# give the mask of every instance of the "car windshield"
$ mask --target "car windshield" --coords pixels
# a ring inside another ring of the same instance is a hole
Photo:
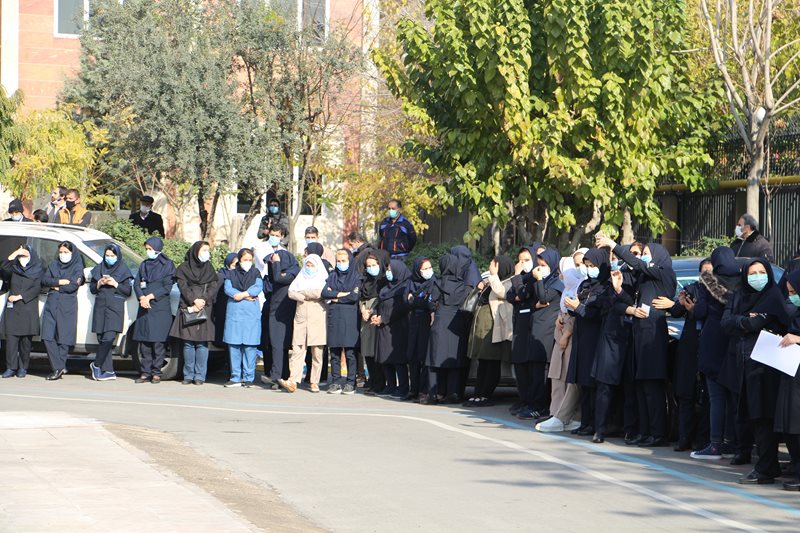
[[[100,257],[104,256],[106,247],[110,244],[115,244],[119,246],[121,250],[123,263],[124,262],[130,269],[135,277],[139,267],[143,259],[127,246],[111,239],[99,239],[101,240],[85,241],[85,244],[97,253]]]

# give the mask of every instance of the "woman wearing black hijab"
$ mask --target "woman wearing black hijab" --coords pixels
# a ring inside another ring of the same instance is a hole
[[[471,259],[460,258],[452,254],[446,254],[440,258],[441,278],[436,281],[432,293],[432,300],[435,305],[434,320],[432,326],[428,354],[429,376],[429,387],[427,403],[443,400],[447,403],[456,403],[460,401],[459,392],[460,388],[461,369],[466,363],[466,355],[468,327],[468,314],[460,309],[473,287],[463,278],[471,271]]]
[[[170,330],[170,336],[181,340],[184,359],[183,376],[183,384],[192,384],[201,385],[206,381],[208,357],[208,343],[216,338],[215,301],[218,291],[219,277],[210,260],[210,244],[205,241],[196,241],[186,253],[184,261],[177,269],[176,279],[180,294],[178,312]],[[187,322],[186,313],[193,315],[201,313],[205,315],[206,319],[192,318]]]
[[[173,319],[171,309],[170,294],[174,283],[176,270],[174,262],[163,253],[163,240],[158,237],[150,237],[145,242],[147,259],[141,263],[134,281],[134,291],[139,301],[137,317],[134,327],[133,340],[138,341],[140,376],[134,382],[139,383],[150,381],[155,384],[160,383],[166,348],[166,344]]]
[[[472,327],[469,346],[469,358],[478,360],[475,390],[473,397],[462,405],[466,407],[480,407],[493,405],[491,398],[500,380],[502,363],[511,361],[511,344],[513,336],[513,306],[506,301],[506,295],[511,286],[511,277],[514,273],[514,262],[510,257],[503,255],[495,257],[489,264],[489,277],[478,285],[480,291],[478,305]]]
[[[513,329],[511,359],[516,374],[517,366],[525,363],[529,357],[531,334],[531,318],[536,302],[533,298],[533,286],[534,280],[531,273],[536,264],[537,249],[542,245],[538,242],[530,247],[524,247],[519,250],[510,289],[506,292],[506,299],[513,307]],[[508,411],[515,416],[520,412],[533,407],[528,405],[529,390],[527,388],[528,381],[517,379],[519,399]],[[520,367],[518,375],[523,375],[522,369]]]
[[[328,390],[328,394],[340,394],[351,395],[355,393],[356,377],[357,372],[355,351],[359,338],[358,307],[360,292],[361,278],[351,252],[341,248],[335,255],[336,267],[329,275],[326,281],[326,285],[321,294],[323,299],[327,300],[327,344],[331,354],[330,358],[333,382]],[[342,351],[345,355],[347,372],[346,381],[341,374],[341,363]]]
[[[384,390],[386,384],[382,366],[376,363],[376,328],[371,322],[371,318],[375,313],[375,309],[377,305],[379,292],[388,282],[385,275],[390,260],[388,252],[384,250],[370,250],[364,258],[364,266],[359,307],[361,321],[360,336],[360,349],[367,367],[368,379],[366,395],[374,395]]]
[[[610,255],[607,249],[594,248],[587,251],[584,256],[581,271],[585,270],[587,278],[579,285],[576,297],[565,299],[565,306],[575,318],[572,339],[572,350],[567,375],[567,382],[579,385],[581,393],[581,425],[571,433],[583,436],[595,434],[595,414],[596,382],[592,375],[597,348],[600,340],[605,314],[612,303],[610,296],[608,281],[610,277]]]
[[[633,317],[633,350],[640,424],[641,440],[631,439],[630,444],[637,444],[642,447],[653,447],[667,445],[666,381],[668,377],[669,341],[666,313],[653,307],[653,301],[662,296],[672,299],[678,286],[670,255],[664,247],[656,243],[646,244],[641,257],[637,257],[623,247],[606,238],[599,239],[598,246],[612,246],[614,254],[634,269],[637,291],[636,306],[629,306],[625,313]]]
[[[435,280],[431,259],[420,257],[414,260],[411,278],[407,285],[407,296],[410,308],[409,319],[409,336],[407,357],[409,362],[410,372],[410,390],[408,399],[417,399],[422,389],[423,375],[426,371],[425,366],[433,313],[432,293]]]
[[[43,310],[41,338],[45,345],[52,370],[46,380],[59,380],[65,372],[67,358],[70,348],[76,344],[77,318],[78,314],[77,291],[84,282],[84,262],[80,252],[76,252],[72,243],[65,241],[58,246],[58,257],[49,266],[41,281],[42,286],[48,289],[48,296]]]
[[[116,375],[113,368],[112,348],[116,337],[123,331],[126,299],[131,295],[133,275],[129,268],[123,261],[120,247],[113,243],[106,246],[101,263],[93,268],[89,288],[91,293],[95,295],[95,302],[93,310],[92,331],[97,335],[98,347],[94,362],[90,364],[91,378],[98,381],[116,380]]]
[[[775,422],[774,431],[782,434],[794,466],[794,477],[782,483],[784,490],[795,491],[800,491],[800,372],[793,377],[781,372],[776,405]],[[790,303],[789,307],[793,314],[788,333],[781,341],[780,346],[785,347],[795,344],[800,344],[800,291],[800,269],[796,269],[784,277],[785,287]]]
[[[6,307],[3,314],[2,325],[6,340],[6,357],[7,369],[1,377],[8,378],[14,376],[24,378],[27,374],[33,337],[39,334],[40,328],[38,305],[38,298],[41,291],[41,280],[44,274],[44,268],[37,255],[29,245],[22,245],[3,262],[1,268],[10,278]]]
[[[759,458],[752,471],[738,482],[743,484],[759,484],[774,483],[774,478],[782,475],[778,459],[778,439],[773,430],[780,376],[780,371],[751,359],[751,354],[760,333],[765,329],[779,335],[786,333],[791,321],[783,296],[775,281],[769,262],[762,258],[752,258],[742,268],[742,284],[729,300],[721,321],[723,329],[732,339],[732,352],[727,357],[720,374],[721,381],[727,385],[739,385],[740,398],[738,415],[740,419],[749,420],[752,425]]]
[[[371,317],[372,324],[377,328],[376,337],[376,362],[382,365],[386,382],[386,388],[378,396],[402,400],[409,394],[409,382],[407,358],[408,342],[408,320],[409,308],[407,298],[407,283],[411,273],[400,259],[392,259],[387,274],[388,283],[380,290],[375,315]]]

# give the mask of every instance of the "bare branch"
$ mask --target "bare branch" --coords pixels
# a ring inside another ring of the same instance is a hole
[[[716,26],[711,18],[708,8],[707,0],[701,0],[701,6],[708,30],[710,35],[712,55],[718,68],[722,74],[726,87],[726,93],[732,108],[737,106],[744,114],[747,108],[736,90],[736,87],[729,73],[723,57],[723,47],[720,42],[719,38],[720,22],[721,16],[719,12],[721,9],[721,0],[716,1],[718,8]]]
[[[800,97],[799,97],[795,99],[782,106],[777,107],[774,111],[774,114],[778,114],[783,112],[795,105],[799,103],[800,103]]]
[[[772,83],[770,79],[771,74],[770,70],[771,50],[772,12],[772,0],[765,0],[764,9],[767,14],[764,33],[765,51],[765,57],[763,60],[764,84],[764,105],[767,111],[771,111],[774,105],[774,98],[772,90]]]

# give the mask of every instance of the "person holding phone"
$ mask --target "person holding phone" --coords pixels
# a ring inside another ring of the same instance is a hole
[[[6,360],[7,368],[1,377],[9,378],[15,375],[20,379],[26,376],[29,363],[33,337],[39,334],[40,330],[38,303],[38,298],[41,291],[41,280],[44,274],[44,268],[37,255],[28,244],[21,246],[9,255],[0,267],[10,279],[10,285],[3,317],[2,324],[6,340]]]

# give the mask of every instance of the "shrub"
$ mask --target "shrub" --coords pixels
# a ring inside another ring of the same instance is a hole
[[[464,244],[455,242],[445,243],[436,245],[428,243],[418,242],[410,254],[404,258],[406,263],[410,270],[415,260],[419,257],[424,257],[431,260],[433,268],[437,275],[440,274],[439,269],[439,261],[442,256],[450,253],[450,249],[454,246]],[[492,258],[485,256],[473,250],[473,257],[481,272],[488,270],[488,265]]]
[[[709,257],[714,249],[723,246],[729,246],[731,239],[725,236],[717,237],[709,237],[703,236],[696,242],[688,246],[682,247],[680,256],[689,257]]]

